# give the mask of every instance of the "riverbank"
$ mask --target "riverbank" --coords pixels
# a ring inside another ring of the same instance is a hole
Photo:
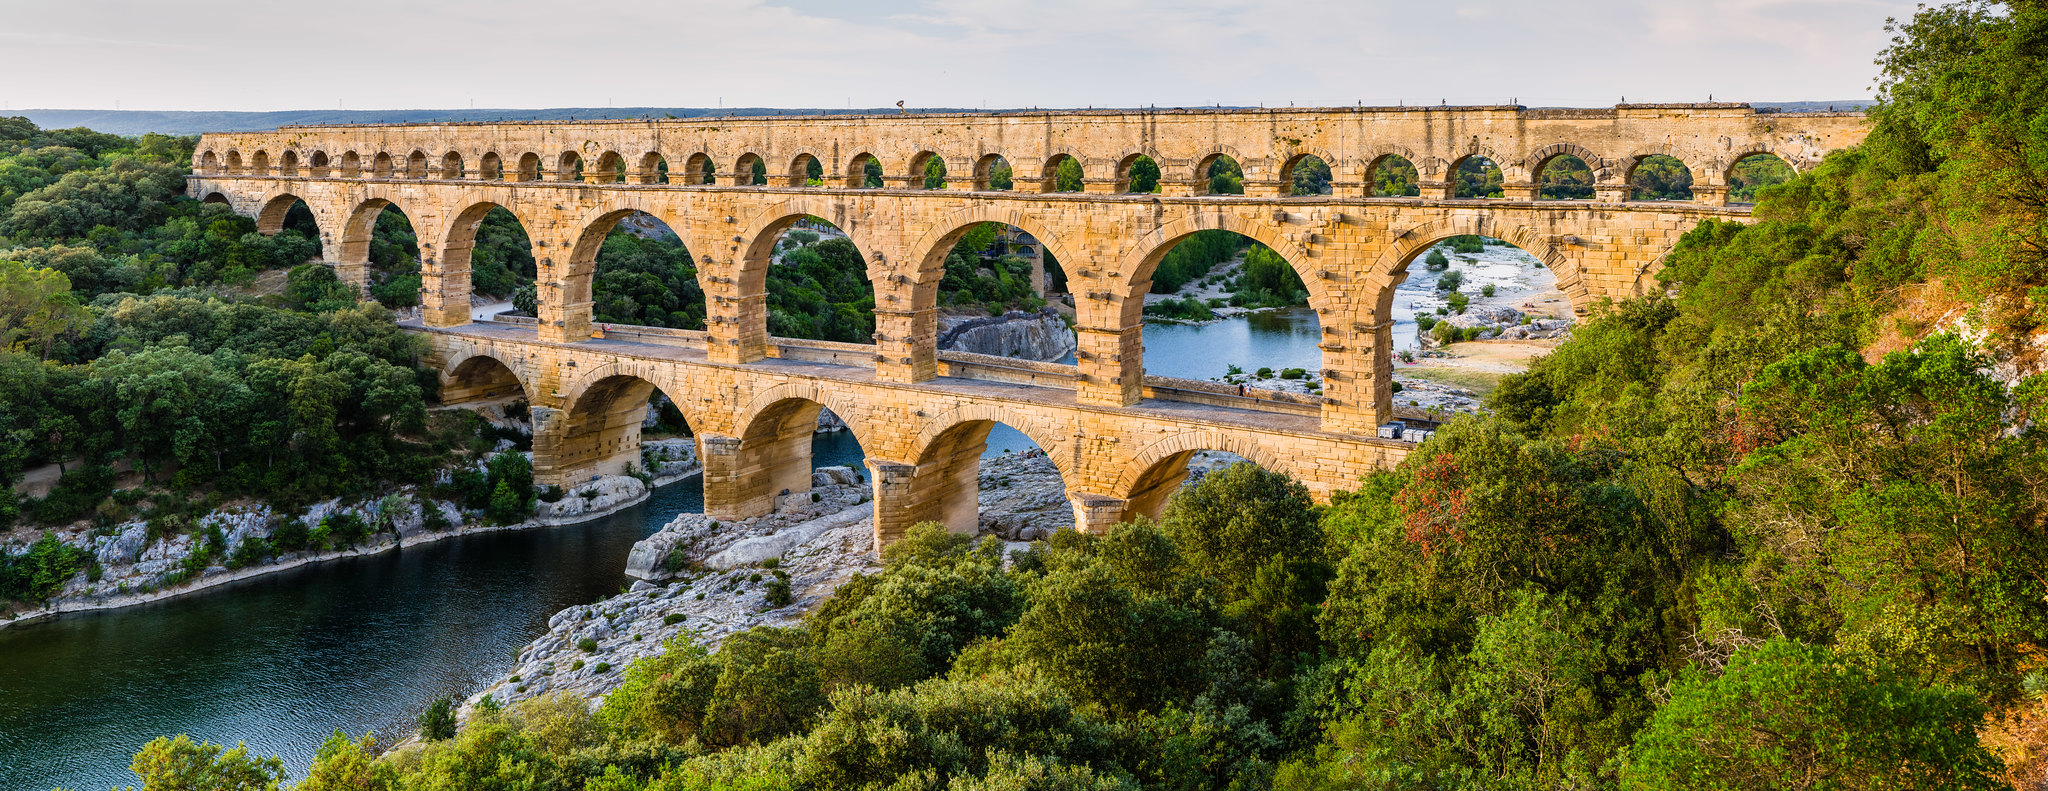
[[[420,497],[416,487],[402,487],[385,497],[353,504],[332,500],[314,505],[303,516],[281,517],[265,504],[227,505],[196,519],[192,532],[152,538],[149,520],[130,520],[105,530],[79,526],[47,531],[23,531],[0,539],[0,550],[16,554],[48,532],[61,542],[91,554],[89,566],[77,572],[41,607],[9,613],[0,620],[0,630],[69,615],[111,610],[168,600],[239,582],[321,563],[383,554],[463,536],[577,524],[600,519],[646,501],[653,489],[700,473],[691,443],[686,450],[649,443],[664,460],[647,481],[627,476],[601,476],[578,486],[556,502],[537,502],[534,517],[513,524],[492,524],[446,500]],[[350,547],[273,554],[246,565],[229,566],[250,541],[270,542],[282,526],[294,521],[309,533],[322,529],[323,520],[338,515],[349,515],[380,528]],[[207,548],[208,536],[217,530],[222,543]],[[192,556],[204,552],[204,566],[192,568]],[[667,444],[685,445],[690,440],[670,440]],[[440,518],[429,520],[429,506]],[[446,525],[435,530],[430,521]]]

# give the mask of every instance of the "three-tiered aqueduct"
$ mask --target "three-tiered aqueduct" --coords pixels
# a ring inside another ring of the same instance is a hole
[[[1392,296],[1414,257],[1457,233],[1497,236],[1543,259],[1576,307],[1642,294],[1675,239],[1705,217],[1746,218],[1748,208],[1727,206],[1729,169],[1743,156],[1769,152],[1800,170],[1865,137],[1866,119],[1857,113],[1759,113],[1740,103],[1550,110],[1504,107],[1064,112],[285,127],[275,132],[204,135],[195,155],[190,194],[226,201],[274,233],[297,200],[312,209],[327,256],[348,281],[363,283],[372,226],[383,207],[398,206],[416,228],[424,273],[422,319],[407,324],[430,338],[448,402],[524,393],[535,417],[535,468],[541,482],[572,484],[635,460],[646,397],[657,387],[681,409],[699,437],[707,512],[733,518],[766,512],[780,493],[808,490],[812,426],[821,406],[841,415],[868,455],[880,541],[922,520],[973,528],[978,464],[989,429],[999,420],[1031,437],[1060,468],[1080,528],[1098,530],[1136,514],[1157,514],[1195,449],[1227,450],[1302,480],[1319,500],[1402,458],[1411,445],[1375,438],[1376,427],[1394,415],[1391,387]],[[1205,228],[1234,231],[1271,247],[1299,271],[1321,325],[1325,390],[1321,398],[1268,393],[1144,375],[1141,310],[1154,268],[1175,242]],[[938,352],[935,311],[944,258],[961,233],[992,220],[1033,233],[1066,267],[1077,310],[1078,364],[1067,366]],[[835,223],[864,254],[877,301],[874,345],[780,339],[767,334],[765,274],[776,238],[807,214]],[[695,255],[708,308],[707,331],[623,328],[593,339],[591,291],[596,250],[617,221],[638,211],[663,220]],[[480,219],[495,206],[511,211],[529,233],[538,269],[539,320],[471,322],[468,257]],[[1695,202],[1628,202],[1631,170],[1650,155],[1671,155],[1692,170]],[[1536,178],[1551,157],[1575,154],[1595,171],[1595,200],[1538,201]],[[1505,199],[1453,199],[1450,179],[1466,156],[1485,156],[1503,170]],[[1419,169],[1421,197],[1371,197],[1373,168],[1397,154]],[[1312,154],[1332,169],[1332,194],[1289,198],[1293,167]],[[1210,162],[1225,154],[1242,166],[1244,195],[1205,195]],[[1126,195],[1131,165],[1144,154],[1161,169],[1161,192]],[[1070,156],[1083,168],[1084,192],[1053,193],[1055,167]],[[989,191],[988,169],[1000,156],[1017,174],[1013,190]],[[950,180],[941,190],[922,189],[929,158],[941,157]],[[885,173],[882,189],[861,188],[870,159]],[[756,159],[771,173],[767,186],[748,186]],[[815,161],[824,186],[804,186]]]

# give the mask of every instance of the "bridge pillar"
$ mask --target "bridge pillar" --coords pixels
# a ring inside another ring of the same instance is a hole
[[[1076,531],[1097,535],[1105,535],[1111,528],[1125,520],[1128,500],[1083,492],[1069,495],[1075,518]]]
[[[1604,203],[1623,203],[1628,200],[1632,192],[1632,186],[1622,181],[1621,183],[1595,183],[1595,200]]]
[[[1373,323],[1357,323],[1320,346],[1323,352],[1325,402],[1321,412],[1321,429],[1328,432],[1372,436],[1380,423],[1392,417],[1392,320]]]
[[[336,262],[331,265],[341,283],[354,287],[364,294],[368,294],[369,282],[369,266],[367,262]],[[327,263],[317,259],[308,263]]]
[[[1253,180],[1248,178],[1241,181],[1245,197],[1263,197],[1268,198],[1285,196],[1291,192],[1292,183],[1278,180]]]
[[[903,537],[919,520],[921,504],[912,497],[917,485],[916,476],[918,466],[868,457],[865,463],[869,469],[872,488],[874,536],[876,550]]]
[[[711,315],[707,317],[707,358],[712,362],[727,364],[743,364],[766,358],[769,339],[766,314],[767,293],[763,292],[737,297],[707,294]]]
[[[1502,187],[1504,198],[1512,200],[1540,200],[1540,186],[1533,182],[1514,182],[1512,183],[1504,183]]]
[[[1695,181],[1691,189],[1694,201],[1703,205],[1716,206],[1727,206],[1729,202],[1731,189],[1727,184],[1703,184]]]
[[[876,374],[879,381],[906,383],[926,381],[937,376],[936,344],[937,340],[936,306],[910,312],[875,310],[876,328],[875,338],[877,359]]]
[[[1161,196],[1176,197],[1189,197],[1201,195],[1206,191],[1208,180],[1160,178],[1158,182]]]
[[[470,301],[470,274],[467,256],[458,256],[464,260],[459,265],[431,260],[423,245],[422,254],[422,293],[421,314],[423,322],[430,327],[454,327],[469,323],[472,315]]]
[[[1425,178],[1418,182],[1419,196],[1426,199],[1450,199],[1455,195],[1452,182],[1445,180],[1438,180]]]
[[[1077,384],[1077,402],[1084,404],[1107,406],[1128,406],[1141,400],[1143,380],[1142,340],[1143,324],[1118,329],[1075,326],[1077,342],[1076,361],[1079,377]]]

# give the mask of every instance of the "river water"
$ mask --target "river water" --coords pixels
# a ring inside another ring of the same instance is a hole
[[[511,667],[513,652],[543,632],[547,618],[561,609],[615,594],[628,582],[622,571],[630,546],[680,513],[701,511],[701,481],[695,477],[660,489],[644,504],[582,525],[460,537],[397,552],[308,566],[157,603],[0,630],[0,790],[64,788],[93,791],[135,783],[127,767],[134,752],[152,736],[183,733],[218,743],[247,742],[253,753],[281,755],[299,778],[319,745],[331,732],[409,734],[418,711],[435,696],[461,697]],[[1145,340],[1149,373],[1200,379],[1223,376],[1229,366],[1320,368],[1316,316],[1302,308],[1196,326],[1148,324]],[[849,433],[819,434],[814,445],[815,465],[860,464],[861,450]],[[1001,425],[988,438],[989,455],[1035,447],[1020,433]]]

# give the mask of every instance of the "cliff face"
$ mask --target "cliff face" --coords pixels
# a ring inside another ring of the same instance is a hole
[[[942,318],[938,346],[940,350],[958,351],[1038,361],[1056,361],[1074,352],[1076,348],[1075,336],[1056,312],[1048,309],[1037,313],[1013,311],[995,317]]]

